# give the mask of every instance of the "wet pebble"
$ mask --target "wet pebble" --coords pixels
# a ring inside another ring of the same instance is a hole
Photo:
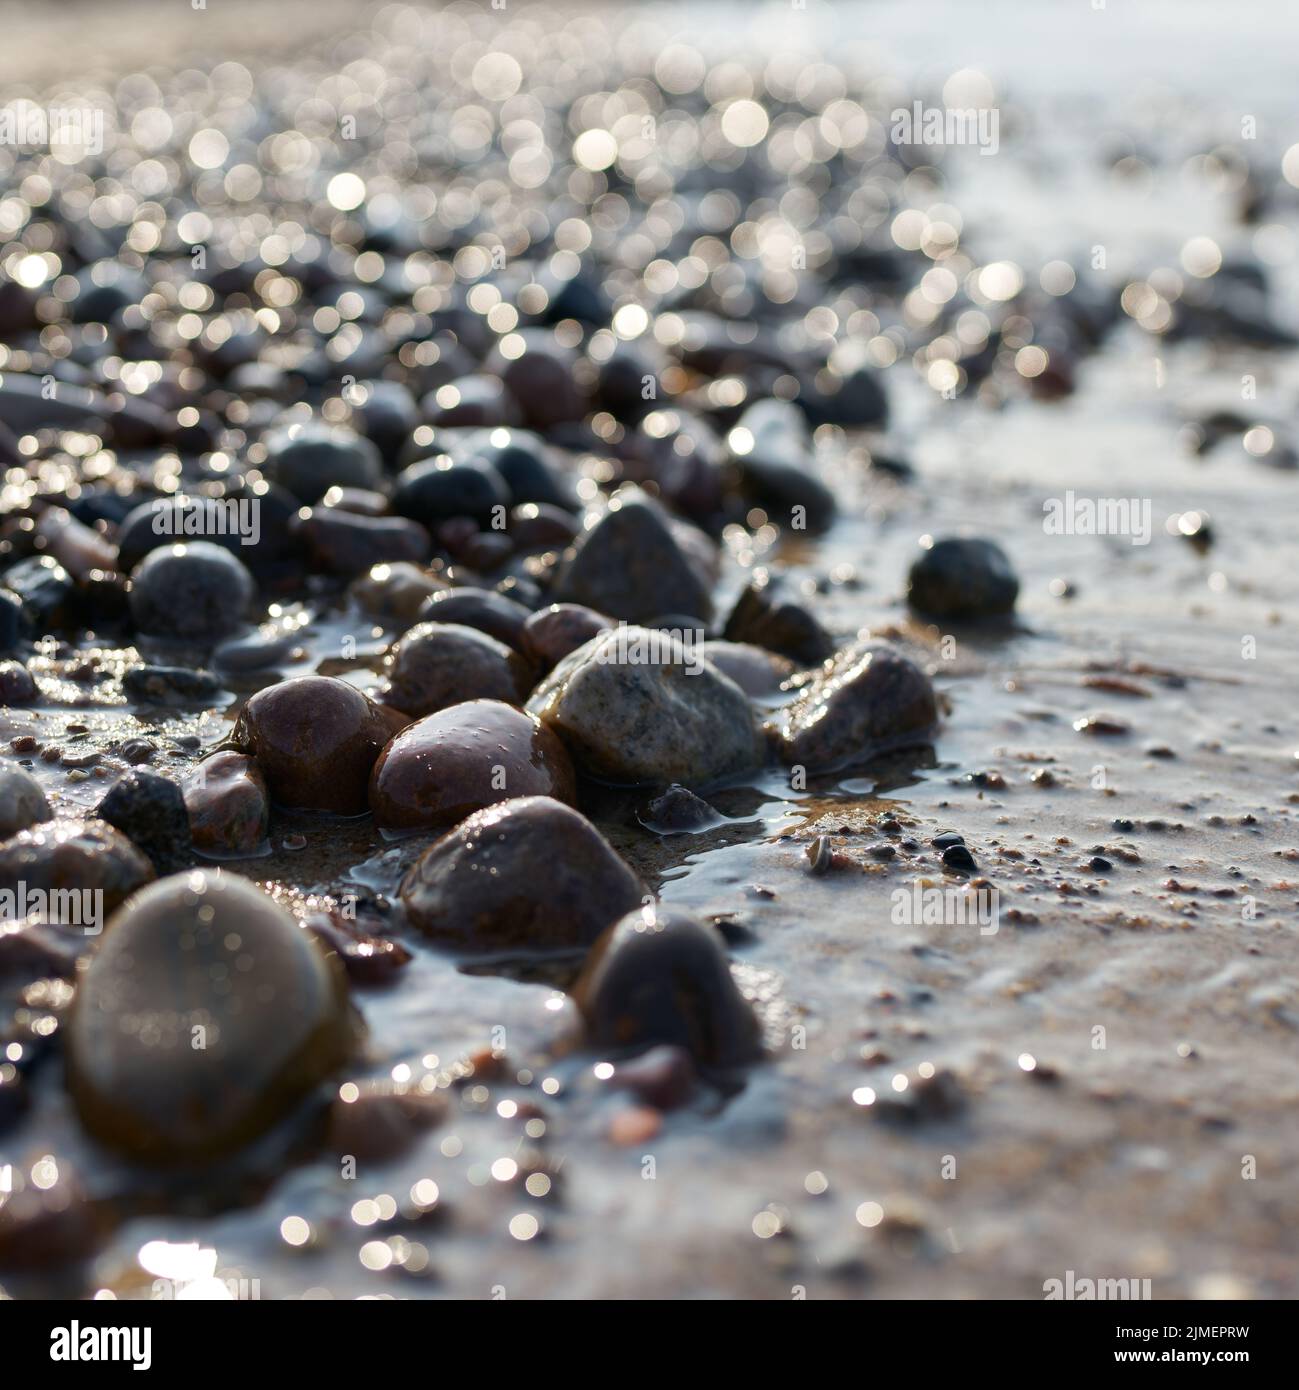
[[[613,626],[612,620],[580,604],[553,604],[530,615],[525,622],[522,631],[522,649],[542,670],[548,671],[565,656],[597,635]]]
[[[0,1268],[30,1270],[73,1264],[91,1255],[101,1240],[105,1226],[100,1213],[66,1163],[55,1155],[43,1154],[33,1170],[17,1174],[18,1185],[0,1203]]]
[[[102,820],[61,819],[37,824],[0,843],[0,888],[17,893],[21,888],[46,893],[68,892],[84,895],[69,901],[71,913],[80,912],[82,919],[67,922],[70,926],[100,928],[103,921],[90,921],[93,911],[111,912],[128,894],[155,878],[149,859],[124,835]]]
[[[193,846],[198,852],[214,857],[245,857],[258,853],[266,843],[269,827],[269,793],[264,776],[254,758],[232,751],[220,751],[201,763],[183,783],[182,790]]]
[[[532,686],[532,673],[528,662],[514,650],[484,632],[452,622],[426,622],[408,630],[392,648],[386,660],[388,685],[383,698],[416,719],[470,699],[492,699],[511,704],[522,703]]]
[[[355,1043],[357,1024],[348,1004],[343,972],[285,910],[237,875],[199,869],[158,882],[125,904],[113,919],[79,986],[67,1029],[67,1082],[82,1121],[102,1141],[149,1162],[208,1161],[261,1135],[344,1060]]]
[[[660,834],[695,832],[716,826],[723,820],[710,804],[683,786],[674,784],[652,799],[637,812],[637,819],[648,830]]]
[[[706,620],[713,611],[709,587],[694,558],[686,555],[660,507],[636,489],[617,493],[602,517],[579,537],[556,577],[553,593],[558,601],[580,604],[628,621],[639,622],[667,613],[685,613]]]
[[[333,486],[373,490],[381,485],[383,474],[381,455],[371,441],[346,429],[316,421],[292,425],[274,432],[264,441],[266,453],[264,468],[266,475],[284,487],[302,503],[313,505]]]
[[[390,1081],[369,1081],[362,1083],[347,1083],[341,1086],[330,1107],[326,1143],[328,1151],[341,1157],[350,1156],[360,1162],[377,1164],[396,1158],[419,1140],[421,1136],[444,1119],[447,1111],[446,1096]]]
[[[449,518],[468,517],[481,525],[490,526],[495,521],[504,522],[511,504],[510,490],[499,474],[487,464],[468,462],[454,463],[449,457],[443,456],[414,463],[399,475],[392,502],[393,511],[431,529]]]
[[[969,620],[1006,615],[1013,610],[1019,589],[1019,582],[1004,551],[993,541],[973,538],[947,538],[936,541],[913,562],[909,574],[908,599],[913,608],[928,616]]]
[[[622,785],[677,783],[696,788],[753,770],[762,761],[762,745],[748,701],[739,687],[672,635],[638,627],[623,627],[594,638],[570,654],[537,687],[527,706],[565,741],[579,765],[596,778]]]
[[[211,659],[214,666],[225,672],[238,673],[267,670],[283,663],[297,646],[299,635],[268,624],[248,634],[230,639],[214,648]]]
[[[404,627],[415,621],[422,606],[431,595],[447,588],[446,581],[413,564],[405,562],[385,562],[372,567],[368,573],[353,581],[348,593],[365,613],[387,624]]]
[[[615,1052],[641,1052],[658,1045],[679,1046],[703,1067],[729,1068],[758,1060],[762,1053],[761,1033],[757,1018],[733,981],[722,936],[716,929],[685,914],[659,906],[633,910],[608,929],[592,948],[573,990],[573,998],[584,1021],[588,1046]]]
[[[0,839],[6,839],[20,831],[51,819],[52,814],[44,792],[35,778],[21,768],[11,766],[0,768]]]
[[[642,1101],[660,1111],[669,1111],[679,1108],[690,1100],[698,1085],[698,1078],[690,1052],[680,1046],[665,1044],[651,1048],[640,1056],[617,1066],[613,1078],[614,1085],[631,1091]]]
[[[723,635],[728,642],[755,645],[804,665],[812,665],[827,659],[834,651],[833,641],[819,622],[805,606],[785,595],[782,584],[765,570],[759,570],[737,600],[725,624]]]
[[[419,617],[422,623],[452,623],[480,630],[517,651],[524,651],[523,629],[531,613],[524,605],[496,591],[470,586],[442,589],[431,595],[420,608]]]
[[[130,611],[138,631],[151,636],[202,642],[214,641],[235,631],[244,621],[256,593],[256,585],[245,566],[229,552],[207,541],[177,544],[149,552],[131,574]]]
[[[403,717],[384,709],[350,684],[332,677],[308,676],[287,680],[253,694],[241,710],[230,738],[232,748],[255,757],[276,804],[290,808],[356,815],[366,811],[369,773],[384,746],[404,721]]]
[[[903,747],[922,745],[930,741],[938,716],[935,694],[929,679],[915,663],[887,643],[867,642],[848,647],[829,660],[794,700],[768,721],[768,728],[775,734],[784,762],[819,774],[866,763],[878,755]]]
[[[517,796],[549,796],[571,804],[575,798],[575,779],[571,762],[562,742],[534,716],[494,700],[474,700],[445,709],[416,721],[390,741],[375,764],[370,783],[370,804],[379,827],[397,830],[448,827],[483,807]]]
[[[363,574],[377,564],[388,562],[418,563],[428,559],[432,550],[432,539],[424,526],[407,518],[362,516],[335,508],[318,507],[304,509],[295,520],[293,532],[305,547],[311,565],[324,572],[346,577]]]
[[[95,807],[94,814],[119,830],[148,856],[158,876],[178,872],[192,861],[192,847],[188,817],[181,789],[175,782],[146,770],[134,769],[122,775]]]
[[[757,645],[719,640],[704,642],[702,653],[717,669],[732,680],[749,696],[773,695],[779,691],[782,683],[794,673],[794,663],[787,658]]]
[[[34,700],[38,694],[36,684],[30,672],[21,662],[12,660],[0,661],[0,705],[12,705],[25,704]]]
[[[220,683],[210,672],[170,666],[145,665],[127,669],[122,678],[123,692],[131,699],[141,703],[156,704],[178,704],[209,701],[220,689]]]
[[[543,952],[589,946],[605,928],[641,903],[642,889],[635,876],[593,825],[572,808],[544,795],[508,800],[473,814],[429,848],[405,876],[400,896],[409,920],[424,933],[475,951]]]

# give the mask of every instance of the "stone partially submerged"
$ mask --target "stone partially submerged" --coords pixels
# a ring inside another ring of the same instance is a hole
[[[434,843],[408,872],[401,886],[401,899],[410,921],[425,934],[476,950],[550,951],[588,946],[608,925],[640,904],[643,889],[633,873],[591,823],[573,809],[549,797],[537,796],[509,800],[475,813]]]

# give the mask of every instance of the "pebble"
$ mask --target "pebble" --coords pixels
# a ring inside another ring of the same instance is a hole
[[[197,870],[162,880],[134,897],[115,915],[79,985],[66,1032],[67,1083],[82,1121],[103,1142],[150,1162],[207,1162],[264,1133],[345,1060],[356,1040],[357,1022],[348,1005],[343,972],[285,910],[239,876],[209,870]]]
[[[613,498],[604,514],[578,538],[556,577],[552,595],[558,601],[580,604],[628,621],[639,622],[667,613],[685,613],[706,621],[713,610],[708,586],[693,559],[685,554],[660,507],[637,489],[623,490]]]
[[[698,1085],[698,1077],[691,1054],[681,1046],[665,1044],[651,1048],[640,1056],[617,1066],[612,1080],[614,1085],[631,1091],[642,1101],[660,1111],[669,1111],[679,1108],[690,1100]]]
[[[338,508],[316,507],[304,509],[295,520],[293,531],[304,546],[311,565],[324,572],[349,578],[365,573],[377,564],[388,562],[418,563],[428,560],[432,551],[432,539],[423,525],[404,517],[379,517],[356,514]]]
[[[194,849],[207,856],[237,858],[251,856],[261,851],[268,837],[270,797],[266,781],[256,761],[246,755],[227,750],[215,753],[199,765],[181,785]]]
[[[192,845],[188,817],[182,791],[175,782],[146,770],[133,769],[120,777],[95,808],[94,814],[119,830],[147,855],[159,877],[178,872],[192,862]]]
[[[585,1023],[588,1046],[615,1053],[640,1053],[665,1044],[682,1048],[701,1067],[731,1068],[758,1060],[762,1053],[761,1030],[753,1010],[735,985],[720,932],[688,915],[659,905],[635,909],[608,928],[591,950],[573,989],[573,998]]]
[[[308,676],[284,681],[253,694],[241,710],[230,738],[231,748],[255,757],[275,803],[288,808],[358,816],[366,811],[368,778],[380,751],[405,720],[403,716],[382,707],[352,685],[334,677]]]
[[[131,699],[146,704],[177,704],[209,701],[220,689],[220,683],[210,672],[170,666],[145,665],[127,669],[122,678],[123,693]]]
[[[397,1157],[414,1145],[422,1135],[442,1121],[447,1111],[446,1097],[387,1080],[344,1084],[331,1103],[327,1124],[326,1147],[330,1153],[368,1164],[379,1164]]]
[[[371,441],[345,428],[313,421],[276,430],[263,441],[266,453],[263,471],[306,505],[316,504],[331,487],[350,487],[367,490],[380,488],[383,476],[382,460],[379,451]]]
[[[27,891],[88,893],[100,895],[88,901],[96,908],[108,913],[132,892],[155,878],[149,859],[124,835],[102,820],[60,819],[38,824],[21,831],[0,844],[0,888],[18,893],[23,886]],[[85,897],[72,902],[71,912],[80,909],[82,920],[67,922],[69,926],[102,928],[102,921],[91,921]]]
[[[424,933],[474,951],[544,952],[588,946],[613,922],[640,904],[644,891],[634,875],[594,826],[575,810],[547,796],[527,796],[506,801],[474,813],[431,846],[408,872],[401,886],[401,900],[411,923]]]
[[[468,517],[482,526],[491,526],[494,521],[504,522],[511,504],[510,489],[502,477],[489,465],[470,462],[454,463],[447,455],[415,462],[398,476],[392,502],[393,511],[430,528],[447,519]]]
[[[495,591],[471,586],[442,589],[431,595],[419,609],[419,620],[424,623],[453,623],[481,631],[519,652],[524,650],[523,631],[530,614],[529,609],[517,601]]]
[[[576,799],[573,766],[561,741],[534,716],[495,700],[474,700],[445,709],[420,719],[395,736],[383,750],[370,778],[370,804],[379,827],[395,830],[446,828],[483,807],[518,796],[548,796],[571,804]]]
[[[740,595],[725,624],[723,635],[728,642],[757,645],[805,666],[815,665],[833,655],[834,643],[830,636],[805,606],[784,596],[781,583],[766,570],[758,570],[749,584]]]
[[[15,595],[21,603],[21,625],[27,637],[38,637],[67,629],[77,622],[79,615],[75,582],[61,564],[50,555],[35,555],[19,561],[8,568],[0,579],[5,589]]]
[[[768,729],[775,735],[784,762],[820,774],[863,764],[877,756],[904,747],[928,744],[937,724],[938,712],[933,686],[922,670],[899,651],[886,643],[866,642],[847,647],[827,662],[795,699],[768,721]]]
[[[908,601],[917,611],[936,618],[977,619],[1007,615],[1013,610],[1019,590],[1019,582],[1004,551],[993,541],[971,538],[947,538],[936,541],[913,562],[909,573]]]
[[[389,681],[383,699],[416,719],[467,700],[490,699],[520,705],[532,687],[532,673],[528,662],[511,648],[482,631],[451,622],[425,622],[412,628],[392,647],[385,661]]]
[[[212,643],[241,627],[257,591],[254,580],[242,563],[227,551],[205,540],[177,544],[151,551],[131,573],[130,612],[138,631],[150,636]]]
[[[554,604],[531,614],[524,623],[521,636],[522,651],[542,670],[548,671],[570,652],[614,625],[611,619],[579,604]]]
[[[722,818],[711,805],[683,786],[674,783],[637,812],[637,820],[647,829],[658,834],[696,832],[714,827],[722,822]]]
[[[284,663],[296,647],[300,639],[299,634],[268,624],[245,635],[233,638],[220,644],[213,650],[211,658],[213,665],[226,672],[241,673],[266,670]]]
[[[962,843],[955,843],[947,846],[942,853],[942,862],[946,868],[965,873],[977,871],[977,863],[968,848]]]
[[[95,1204],[88,1197],[65,1160],[46,1153],[39,1161],[41,1182],[24,1181],[24,1175],[18,1174],[19,1185],[0,1202],[0,1268],[29,1270],[74,1265],[90,1256],[101,1241],[105,1225]]]
[[[45,794],[39,783],[28,773],[19,767],[2,767],[0,771],[0,839],[6,839],[20,831],[52,819],[52,814]]]
[[[535,503],[526,503],[512,509],[509,517],[508,534],[516,552],[523,555],[562,549],[571,544],[577,533],[577,524],[569,513],[551,505]]]
[[[446,581],[413,564],[405,562],[385,562],[372,567],[368,573],[353,581],[348,591],[350,596],[365,613],[387,624],[404,627],[415,621],[422,606],[431,595],[447,587]]]
[[[26,667],[19,661],[5,660],[0,662],[0,705],[15,705],[29,703],[37,697],[38,691],[35,681]]]
[[[732,680],[749,696],[775,695],[780,689],[782,683],[795,672],[794,662],[758,645],[720,640],[711,640],[703,644],[703,655],[720,671]]]
[[[527,706],[563,739],[579,765],[596,778],[619,785],[679,783],[689,787],[705,786],[755,770],[763,758],[763,746],[744,692],[697,653],[667,633],[629,626],[599,635],[570,654],[539,684]]]

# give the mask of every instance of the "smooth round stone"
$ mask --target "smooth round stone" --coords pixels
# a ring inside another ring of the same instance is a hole
[[[379,517],[356,514],[337,508],[317,507],[303,510],[295,520],[292,533],[303,543],[312,566],[329,573],[350,577],[365,573],[377,564],[387,562],[417,563],[428,559],[432,550],[432,539],[425,527],[405,517]]]
[[[7,589],[0,589],[0,651],[10,651],[18,644],[22,626],[22,603],[19,596]]]
[[[197,869],[159,882],[126,903],[109,924],[101,944],[79,984],[67,1029],[67,1083],[82,1121],[99,1139],[139,1159],[159,1163],[209,1160],[238,1148],[267,1131],[345,1060],[356,1042],[357,1022],[349,1006],[343,972],[291,916],[242,877]]]
[[[226,672],[237,673],[266,670],[283,663],[298,644],[300,634],[269,626],[219,644],[213,651],[211,658],[213,665]]]
[[[614,497],[603,516],[580,536],[557,574],[553,592],[555,600],[580,604],[628,621],[639,622],[667,612],[691,613],[707,620],[712,610],[710,591],[696,567],[682,550],[659,507],[642,494],[633,492]]]
[[[180,497],[158,498],[139,504],[124,518],[118,530],[118,569],[128,574],[152,551],[184,541],[206,540],[241,558],[245,550],[239,530],[231,528],[231,519],[238,520],[238,512],[224,507],[216,498],[188,495]]]
[[[518,651],[523,651],[523,630],[531,612],[521,604],[495,591],[469,586],[461,586],[442,590],[431,595],[420,609],[419,616],[424,623],[453,623],[478,629]]]
[[[529,503],[546,505],[571,513],[576,507],[576,502],[569,484],[547,460],[543,443],[537,435],[527,431],[498,429],[478,438],[469,457],[474,461],[491,467],[504,481],[509,489],[513,506]]]
[[[151,551],[131,574],[130,611],[138,631],[151,636],[194,641],[214,641],[231,633],[242,624],[257,591],[250,573],[232,554],[209,542],[182,543]]]
[[[572,542],[577,532],[575,520],[569,513],[549,504],[541,503],[525,503],[511,510],[508,526],[508,535],[516,551],[523,555],[562,549]]]
[[[508,800],[473,814],[431,846],[410,869],[401,885],[401,900],[411,923],[429,936],[451,941],[469,950],[542,952],[588,946],[613,922],[640,904],[643,890],[635,876],[594,826],[576,811],[545,795]]]
[[[332,487],[324,494],[318,506],[325,509],[338,510],[358,516],[379,517],[389,515],[388,498],[381,492],[345,487]]]
[[[746,501],[760,506],[766,513],[770,521],[783,528],[819,532],[828,528],[837,516],[837,504],[833,492],[810,471],[811,463],[806,461],[800,465],[754,452],[736,459],[741,492]]]
[[[221,688],[219,682],[210,672],[174,666],[143,665],[127,670],[122,677],[122,689],[127,696],[142,703],[174,705],[211,700]]]
[[[259,853],[265,845],[269,829],[270,795],[264,776],[254,758],[231,751],[221,751],[208,758],[193,771],[181,787],[194,848],[205,856],[239,858]]]
[[[33,555],[11,566],[0,577],[0,583],[21,602],[22,625],[28,635],[37,637],[67,628],[76,623],[79,613],[78,597],[75,582],[65,569],[51,555]]]
[[[50,900],[51,914],[71,925],[98,930],[103,924],[97,913],[111,911],[128,895],[154,878],[154,871],[147,857],[125,836],[104,821],[65,819],[40,823],[19,832],[0,845],[0,890],[75,894],[76,900],[65,900],[66,911],[58,912],[59,901]]]
[[[815,617],[803,605],[783,597],[783,585],[765,570],[759,570],[740,596],[726,622],[723,635],[728,642],[753,644],[805,665],[812,665],[828,659],[834,652],[834,642]]]
[[[143,769],[133,769],[120,777],[95,808],[94,814],[126,835],[147,855],[160,876],[180,871],[191,862],[192,850],[188,816],[180,786],[167,778]]]
[[[415,621],[425,601],[433,594],[447,588],[446,581],[413,564],[402,562],[386,562],[372,567],[368,573],[353,581],[349,588],[349,594],[366,614],[392,626],[405,626]]]
[[[315,421],[291,425],[273,432],[265,439],[266,451],[264,472],[305,504],[315,504],[333,486],[376,490],[383,481],[382,460],[378,449],[370,440],[348,429]]]
[[[762,1056],[761,1030],[756,1015],[737,987],[729,967],[724,941],[716,928],[659,905],[633,910],[609,928],[593,947],[573,988],[573,997],[585,1024],[588,1045],[611,1052],[638,1053],[660,1044],[683,1047],[703,1067],[730,1068],[756,1061]]]
[[[241,710],[230,738],[231,747],[256,758],[275,802],[289,808],[358,816],[366,811],[368,778],[381,750],[406,718],[382,707],[352,685],[333,677],[307,676],[284,681],[253,694]]]
[[[888,401],[878,373],[870,368],[862,367],[844,376],[834,383],[834,389],[823,389],[813,381],[803,381],[797,402],[807,415],[809,423],[815,428],[828,423],[850,428],[879,428],[888,422]]]
[[[386,660],[389,682],[384,699],[413,717],[421,717],[470,699],[490,699],[512,704],[521,703],[531,688],[533,674],[527,661],[509,647],[481,631],[453,623],[422,623],[409,630],[393,647]]]
[[[499,351],[493,352],[486,364],[487,369],[501,378],[510,396],[518,403],[526,424],[530,429],[544,431],[556,425],[581,420],[587,412],[587,399],[579,388],[574,373],[576,357],[573,352],[560,346],[549,330],[531,328],[514,335],[522,341],[523,352],[508,359]]]
[[[454,517],[469,517],[482,526],[490,525],[494,519],[505,520],[511,501],[509,488],[501,477],[488,465],[469,462],[455,463],[444,455],[414,463],[398,476],[392,504],[394,512],[430,527]]]
[[[793,661],[753,644],[714,640],[703,643],[703,654],[716,668],[731,679],[750,697],[773,694],[780,690],[781,682],[793,674],[795,667]]]
[[[5,839],[36,824],[49,821],[52,815],[45,793],[37,781],[23,769],[16,767],[2,767],[0,771],[0,839]]]
[[[403,383],[381,379],[365,382],[362,387],[365,394],[365,402],[356,409],[355,414],[363,434],[376,445],[385,460],[391,463],[396,460],[406,439],[419,421],[419,411],[416,402],[409,389]]]
[[[680,783],[687,786],[704,786],[754,770],[763,759],[763,746],[747,699],[735,683],[669,633],[631,626],[601,634],[569,654],[539,685],[526,706],[563,739],[579,765],[596,778],[621,785]]]
[[[441,428],[456,428],[521,425],[525,422],[522,411],[499,377],[483,373],[472,373],[459,377],[426,396],[421,402],[421,409],[429,425]]]
[[[499,701],[474,700],[437,712],[415,722],[392,739],[376,762],[370,783],[370,802],[378,826],[395,830],[447,827],[484,807],[518,796],[548,796],[571,804],[575,799],[575,775],[563,743],[534,717]]]
[[[1004,551],[991,540],[972,538],[945,538],[935,542],[913,562],[909,574],[908,599],[913,608],[927,615],[941,618],[974,619],[1007,615],[1013,610],[1019,592],[1019,582]]]
[[[820,774],[865,763],[882,753],[930,743],[939,716],[931,680],[915,663],[887,643],[869,642],[851,645],[826,662],[811,682],[767,723],[777,737],[783,761]]]
[[[1,660],[0,665],[0,705],[17,705],[29,703],[35,699],[38,693],[36,682],[24,664],[15,660]]]
[[[522,633],[522,649],[542,670],[549,670],[572,651],[614,625],[611,619],[582,605],[565,603],[551,605],[530,615],[524,625]]]

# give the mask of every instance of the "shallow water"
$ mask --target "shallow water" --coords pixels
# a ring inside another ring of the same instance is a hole
[[[596,1075],[597,1057],[562,1045],[573,1019],[559,984],[481,971],[403,934],[415,957],[393,987],[356,991],[371,1033],[362,1075],[433,1075],[452,1097],[451,1117],[405,1157],[348,1180],[322,1159],[287,1167],[259,1198],[214,1215],[142,1214],[123,1223],[87,1270],[58,1276],[59,1287],[149,1297],[160,1258],[146,1243],[172,1243],[169,1271],[253,1280],[259,1296],[582,1297],[1034,1297],[1064,1273],[1152,1279],[1155,1297],[1297,1295],[1299,1258],[1287,1233],[1299,1216],[1292,1175],[1299,1097],[1299,831],[1295,721],[1295,473],[1223,447],[1196,457],[1177,438],[1185,416],[1239,400],[1242,373],[1259,374],[1258,416],[1292,419],[1299,356],[1157,343],[1124,319],[1062,403],[1013,402],[998,410],[939,398],[902,366],[889,372],[895,440],[917,471],[903,484],[855,465],[839,437],[823,438],[818,462],[849,506],[829,535],[744,559],[789,561],[835,635],[893,634],[922,657],[950,702],[933,757],[792,791],[781,776],[711,798],[729,821],[698,836],[652,837],[633,823],[636,799],[589,791],[588,810],[663,901],[727,923],[738,978],[766,1020],[772,1055],[733,1097],[706,1096],[636,1146],[610,1142],[610,1121],[630,1102]],[[869,7],[882,45],[936,65],[990,65],[1051,135],[954,173],[951,193],[978,245],[1035,265],[1110,236],[1134,271],[1172,263],[1191,234],[1251,240],[1218,199],[1162,163],[1136,200],[1071,152],[1096,134],[1088,118],[1064,119],[1044,74],[1040,8],[1003,7],[1014,42],[978,53],[962,9]],[[900,596],[918,537],[967,528],[1002,542],[1022,579],[1015,627],[943,634],[910,618]],[[390,892],[424,838],[388,843],[368,823],[276,817],[270,855],[238,867],[287,895]],[[950,886],[929,838],[957,829],[1000,894],[999,929],[893,921],[893,893],[919,878]],[[56,1152],[101,1196],[132,1186],[122,1168],[82,1137],[58,1087],[43,1084],[8,1162]],[[1150,498],[1152,540],[1045,534],[1042,503],[1064,494]],[[78,721],[91,748],[116,740],[133,715],[47,703],[7,714],[5,737]],[[338,660],[344,634],[364,636],[353,614],[314,623],[295,674]],[[105,784],[37,762],[35,769],[61,808],[93,805]],[[1210,513],[1215,541],[1205,553],[1164,529],[1166,518],[1195,508]],[[231,709],[162,725],[209,748],[228,733]],[[1183,72],[1168,23],[1147,13],[1149,48],[1170,84]],[[439,1199],[421,1218],[373,1219],[430,1178]],[[806,848],[822,832],[849,863],[811,876]],[[1119,115],[1147,90],[1113,73],[1108,91]],[[1146,133],[1156,147],[1196,142],[1172,117]],[[278,1233],[292,1215],[313,1227],[312,1245],[296,1251]],[[1104,711],[1129,731],[1091,735],[1074,723]],[[948,1108],[923,1099],[935,1072],[953,1077]],[[495,1047],[504,1062],[467,1078],[465,1057]],[[1241,75],[1226,47],[1220,72],[1225,104]],[[373,684],[374,634],[350,677]],[[1219,51],[1203,29],[1191,47],[1198,62]],[[1275,268],[1280,290],[1295,283],[1294,254]],[[1069,53],[1068,20],[1053,30],[1052,55]],[[545,1197],[524,1189],[532,1172],[550,1177]],[[1241,9],[1246,33],[1271,12]],[[696,5],[673,20],[708,27]],[[869,849],[914,840],[884,860]],[[49,1286],[11,1280],[17,1296]]]

